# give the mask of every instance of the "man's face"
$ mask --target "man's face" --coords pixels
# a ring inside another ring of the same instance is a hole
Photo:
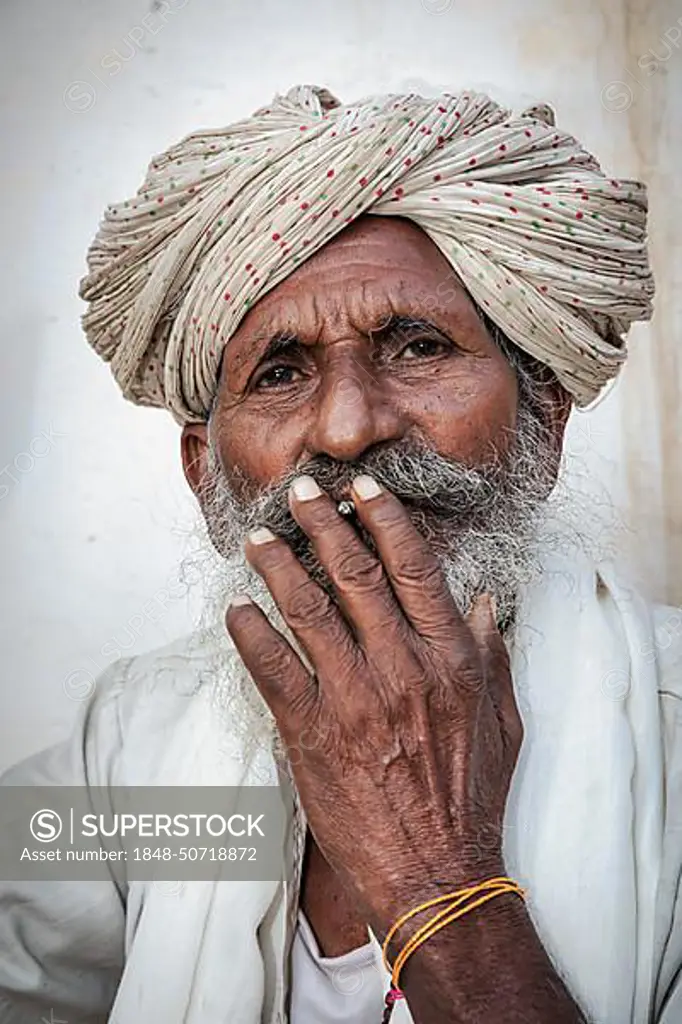
[[[257,303],[245,318],[225,349],[218,397],[212,423],[212,437],[227,477],[238,490],[266,487],[320,455],[339,461],[355,461],[376,446],[412,439],[423,441],[442,455],[477,466],[506,451],[513,436],[517,411],[517,378],[504,355],[495,344],[444,257],[423,232],[409,222],[383,217],[366,217],[335,239]]]
[[[440,560],[455,600],[464,611],[477,593],[485,589],[496,597],[502,623],[511,617],[519,584],[527,577],[542,506],[554,480],[561,429],[549,429],[518,385],[516,373],[489,333],[468,296],[435,246],[420,229],[403,221],[368,216],[332,242],[255,305],[225,349],[218,394],[209,427],[197,425],[184,429],[183,453],[187,475],[198,494],[214,547],[226,561],[225,590],[244,585],[243,542],[248,531],[263,524],[285,539],[310,574],[333,595],[333,590],[307,539],[288,509],[287,490],[296,475],[306,472],[337,501],[347,496],[354,475],[369,473],[404,503],[413,521]],[[374,551],[373,539],[356,523],[362,539]]]

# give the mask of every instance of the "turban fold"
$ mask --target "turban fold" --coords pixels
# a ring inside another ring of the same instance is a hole
[[[167,407],[179,423],[206,420],[216,392],[222,351],[250,307],[356,218],[364,214],[404,217],[421,227],[446,258],[474,300],[515,344],[550,367],[579,406],[592,401],[625,360],[624,335],[633,321],[650,318],[653,286],[646,250],[646,188],[637,181],[610,179],[573,137],[555,128],[551,109],[540,105],[515,116],[483,94],[467,91],[428,99],[414,95],[381,95],[344,107],[325,89],[301,85],[244,120],[226,127],[195,132],[151,161],[145,181],[134,198],[109,206],[88,254],[88,271],[79,293],[89,304],[82,321],[89,344],[108,362],[125,396],[138,404]]]

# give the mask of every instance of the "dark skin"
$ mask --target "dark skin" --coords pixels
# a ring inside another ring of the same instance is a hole
[[[226,615],[227,628],[274,717],[289,751],[310,830],[300,899],[325,955],[336,956],[367,941],[368,923],[381,941],[400,914],[432,897],[506,872],[500,842],[505,804],[522,737],[507,654],[488,598],[483,594],[465,618],[454,607],[435,557],[398,500],[385,489],[371,495],[366,476],[351,489],[359,521],[377,545],[373,555],[326,494],[290,497],[290,507],[334,586],[334,600],[313,582],[285,542],[261,532],[247,541],[246,556],[265,580],[283,616],[314,666],[314,677],[254,603],[232,603]],[[442,454],[477,465],[512,443],[517,410],[517,380],[443,256],[420,229],[402,220],[368,217],[344,232],[261,300],[247,315],[226,348],[211,430],[225,472],[246,498],[294,469],[305,475],[305,462],[323,452],[339,461],[356,459],[374,445],[419,436]],[[576,1024],[584,1019],[553,968],[520,898],[508,893],[439,932],[410,957],[400,980],[416,1024],[519,1022],[530,1024]],[[208,427],[198,423],[183,430],[182,451],[186,474],[196,492],[206,468]],[[548,413],[558,458],[570,403],[560,388],[548,385]],[[393,959],[414,927],[406,926],[391,946]]]

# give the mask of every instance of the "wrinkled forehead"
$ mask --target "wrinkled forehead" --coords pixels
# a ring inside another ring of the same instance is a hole
[[[319,250],[259,300],[243,319],[225,348],[233,358],[245,333],[252,337],[295,326],[304,320],[312,324],[315,320],[352,318],[359,326],[375,327],[377,318],[397,313],[427,318],[460,312],[474,318],[478,315],[472,300],[450,264],[426,232],[414,223],[404,218],[369,215],[362,217]]]

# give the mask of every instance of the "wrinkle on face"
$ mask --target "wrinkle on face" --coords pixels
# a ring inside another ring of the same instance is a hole
[[[251,308],[225,349],[211,431],[226,473],[236,470],[263,487],[318,453],[341,459],[358,457],[363,449],[407,436],[419,436],[442,454],[475,464],[493,450],[507,448],[516,420],[517,390],[515,373],[487,330],[473,303],[440,251],[420,228],[399,218],[363,217],[312,257]],[[380,338],[383,325],[393,317],[431,321],[435,330],[416,344],[408,340],[398,356]],[[289,335],[299,343],[296,356],[277,367],[262,362],[269,344],[279,335]],[[441,333],[451,347],[438,352]],[[269,373],[277,377],[276,386],[270,386]]]

